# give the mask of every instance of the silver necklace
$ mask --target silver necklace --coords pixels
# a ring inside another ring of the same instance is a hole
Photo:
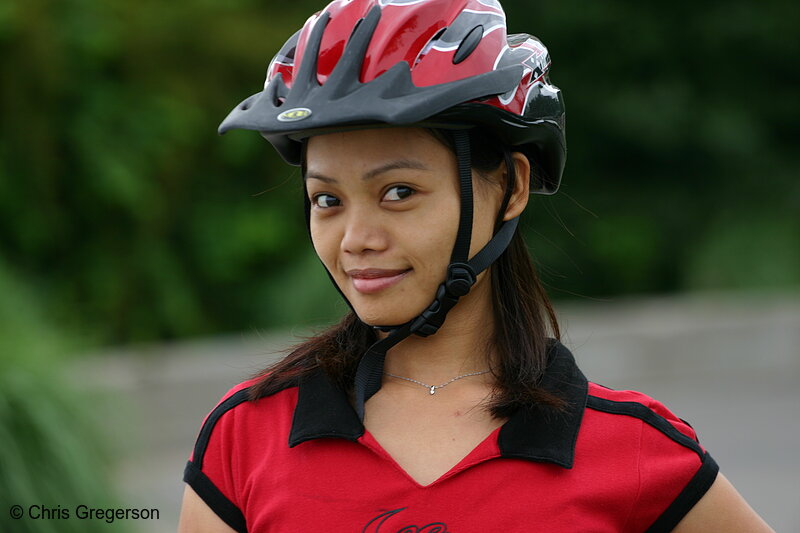
[[[465,374],[455,377],[444,383],[440,385],[433,386],[413,379],[400,376],[396,375],[386,372],[384,374],[392,377],[404,380],[418,384],[428,389],[430,394],[431,395],[435,395],[436,389],[440,389],[448,385],[453,382],[461,379],[466,377],[485,374],[491,371],[488,368],[487,370]]]

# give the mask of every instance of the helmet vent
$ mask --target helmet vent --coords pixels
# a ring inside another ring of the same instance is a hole
[[[243,111],[247,111],[252,105],[257,95],[254,95],[242,101],[238,107],[239,110]]]
[[[422,49],[417,56],[413,64],[413,68],[425,57],[436,44],[448,28],[449,27],[443,27],[435,33]]]
[[[483,31],[484,29],[482,25],[478,25],[468,32],[461,42],[453,57],[453,64],[458,64],[465,60],[477,47],[481,41],[483,36]]]

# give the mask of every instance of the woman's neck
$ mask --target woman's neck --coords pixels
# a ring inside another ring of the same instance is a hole
[[[450,311],[444,324],[436,334],[428,337],[409,336],[387,352],[384,368],[385,372],[435,385],[443,383],[457,376],[489,369],[494,352],[489,341],[493,335],[493,320],[489,287],[485,283],[477,284],[469,294],[461,299],[457,305]]]

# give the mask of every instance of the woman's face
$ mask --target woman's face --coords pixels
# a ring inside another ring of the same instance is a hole
[[[432,302],[438,287],[444,279],[457,232],[460,209],[457,164],[453,153],[422,128],[393,128],[334,133],[309,138],[306,156],[306,188],[311,205],[310,228],[315,250],[362,321],[372,325],[391,325],[404,323],[416,316]],[[492,236],[493,223],[502,198],[502,188],[473,177],[474,199],[473,230],[470,257],[479,251]]]

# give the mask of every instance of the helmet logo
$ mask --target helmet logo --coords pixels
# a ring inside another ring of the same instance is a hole
[[[278,121],[285,122],[292,122],[302,120],[308,118],[312,113],[311,109],[305,108],[294,108],[285,111],[281,113],[277,116]]]

